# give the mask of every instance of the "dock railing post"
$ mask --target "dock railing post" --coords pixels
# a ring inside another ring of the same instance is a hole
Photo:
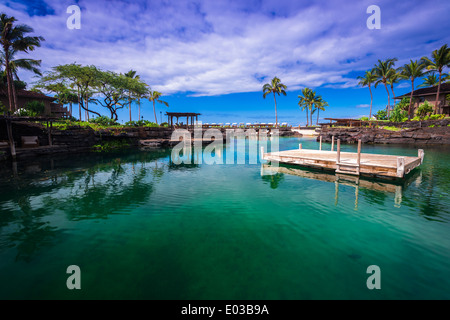
[[[331,151],[334,151],[334,139],[335,141],[334,137],[335,136],[332,136]]]
[[[319,149],[321,152],[322,148],[322,135],[320,135],[319,140],[320,140]]]
[[[261,160],[264,160],[264,147],[261,147],[260,150],[260,154]]]
[[[14,162],[16,159],[16,152],[15,145],[12,128],[12,124],[11,119],[9,114],[8,113],[8,118],[6,119],[7,131],[8,139],[10,147],[11,156]]]
[[[302,144],[299,144],[299,150],[302,150]]]
[[[405,170],[405,158],[403,157],[397,157],[397,177],[402,178],[403,178]]]
[[[361,151],[361,139],[359,139],[358,142],[357,160],[357,172],[359,176],[360,173],[360,167]]]
[[[423,162],[424,156],[424,151],[423,149],[419,149],[418,152],[418,156],[421,160],[420,164],[424,163]]]
[[[336,165],[336,169],[338,172],[340,168],[339,163],[340,165],[340,139],[337,139],[337,152]]]
[[[49,127],[49,122],[47,122],[48,136],[49,142],[49,146],[52,146],[53,145],[52,140],[52,121],[50,121],[50,125]]]

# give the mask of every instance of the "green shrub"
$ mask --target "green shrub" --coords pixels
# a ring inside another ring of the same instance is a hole
[[[159,125],[153,122],[149,122],[144,125],[146,127],[160,127]]]
[[[409,107],[410,99],[409,97],[405,97],[395,106],[397,107],[398,105],[400,109],[404,111],[408,111]]]
[[[0,114],[7,113],[9,109],[0,101]]]
[[[34,117],[38,116],[38,113],[34,112],[35,111],[28,110],[24,108],[20,108],[14,112],[14,115],[24,117]]]
[[[112,150],[115,149],[125,148],[130,147],[130,143],[124,139],[120,140],[106,141],[96,145],[92,146],[93,149],[98,152],[107,152]]]
[[[407,116],[407,112],[403,110],[402,110],[400,105],[396,105],[394,109],[391,113],[389,120],[393,121],[394,122],[402,122],[405,117]]]
[[[119,124],[114,120],[106,116],[99,116],[101,117],[94,118],[89,120],[90,123],[99,124],[97,125],[104,126],[115,126]]]
[[[402,129],[392,126],[385,126],[381,128],[383,128],[383,129],[391,131],[399,131]]]
[[[435,114],[437,115],[432,115],[428,118],[431,120],[440,120],[445,118],[445,115],[443,114]]]
[[[424,118],[433,112],[433,107],[434,106],[430,105],[428,101],[426,101],[418,107],[417,112],[417,117],[418,115],[420,119],[423,119],[428,120]]]
[[[419,116],[416,116],[410,120],[414,121],[420,121],[421,120]]]
[[[44,114],[45,110],[45,106],[43,102],[39,101],[29,101],[24,107],[24,108],[37,116]]]
[[[378,110],[378,111],[375,115],[376,119],[379,120],[387,120],[387,114],[386,110]]]
[[[429,125],[428,127],[433,128],[435,127],[434,123],[433,125]]]
[[[368,121],[369,119],[370,118],[363,116],[365,117],[361,117],[360,120],[363,121]]]
[[[141,120],[137,121],[129,121],[125,123],[125,126],[136,127],[159,127],[159,125],[153,122],[151,122],[147,120]]]

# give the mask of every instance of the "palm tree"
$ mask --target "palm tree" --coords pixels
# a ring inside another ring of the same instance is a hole
[[[438,78],[436,74],[435,73],[431,73],[425,77],[424,82],[420,85],[417,87],[432,87],[437,85],[438,83]],[[441,80],[445,80],[445,76],[444,78]]]
[[[40,42],[45,40],[44,38],[39,36],[28,36],[25,34],[33,32],[32,28],[24,24],[14,25],[17,20],[13,17],[9,17],[3,13],[0,16],[0,45],[2,46],[4,58],[3,65],[4,65],[8,84],[8,95],[10,112],[13,112],[17,107],[17,101],[15,101],[13,93],[13,74],[10,63],[12,54],[16,52],[23,52],[27,53],[34,50],[36,47],[40,47]]]
[[[308,113],[309,108],[309,112],[310,122],[312,126],[312,120],[313,108],[315,104],[317,101],[316,92],[311,89],[306,87],[306,88],[302,89],[302,95],[299,95],[300,100],[298,104],[303,109],[301,110],[306,110],[307,126],[309,126]]]
[[[137,73],[137,71],[131,70],[129,72],[125,73],[125,77],[133,79],[140,79],[140,76],[135,74]],[[128,91],[128,98],[129,110],[130,122],[132,121],[131,106],[132,100],[132,93],[133,93],[131,89],[129,90]],[[140,119],[141,118],[137,119],[140,120]]]
[[[378,60],[378,64],[376,64],[373,70],[378,80],[374,83],[376,88],[378,84],[383,83],[386,89],[388,96],[388,100],[387,113],[389,117],[390,111],[390,96],[389,91],[387,85],[389,83],[389,79],[391,78],[393,73],[395,73],[395,69],[393,69],[393,67],[395,63],[398,59],[396,58],[392,58],[394,59],[388,59],[384,61]]]
[[[391,74],[388,80],[388,81],[390,85],[393,96],[393,101],[395,106],[395,101],[394,84],[395,84],[399,83],[402,78],[400,72],[397,70],[395,70],[395,72]]]
[[[150,91],[148,97],[147,97],[149,101],[153,103],[153,108],[155,119],[156,124],[158,124],[157,118],[156,114],[155,103],[156,102],[163,104],[168,107],[169,107],[169,104],[166,102],[159,99],[162,95],[163,94],[157,91]]]
[[[298,98],[301,100],[298,103],[298,104],[302,111],[305,110],[306,112],[306,117],[307,123],[306,125],[308,128],[309,124],[308,105],[307,100],[308,92],[309,88],[306,88],[302,89],[302,91],[303,96],[299,95],[298,94]]]
[[[431,71],[431,70],[439,72],[439,78],[438,87],[435,104],[435,114],[438,110],[438,105],[442,78],[443,72],[444,67],[450,67],[450,48],[445,44],[440,48],[432,52],[431,59],[427,57],[422,57],[422,62],[426,65],[426,69]]]
[[[359,76],[358,79],[360,80],[358,84],[362,86],[362,87],[367,86],[368,86],[371,98],[370,108],[369,115],[369,119],[371,118],[373,101],[373,97],[371,89],[371,84],[375,82],[377,80],[377,76],[375,74],[373,70],[371,70],[365,72],[364,76]]]
[[[18,70],[21,69],[25,70],[30,71],[37,75],[42,76],[42,74],[38,68],[41,64],[41,60],[28,59],[22,58],[24,59],[13,59],[17,51],[11,50],[9,57],[9,62],[11,73],[13,77],[12,78],[13,83],[15,80],[20,81],[18,74]],[[12,89],[14,105],[18,104],[17,103],[17,99],[16,86],[12,85]],[[6,58],[5,54],[1,51],[0,60],[0,64],[3,65],[5,64]],[[7,76],[5,68],[5,76]]]
[[[410,101],[408,111],[408,120],[412,119],[411,118],[411,107],[413,99],[414,85],[414,80],[417,78],[422,77],[424,73],[423,70],[426,66],[424,64],[417,61],[418,60],[414,61],[410,60],[410,64],[405,64],[401,69],[401,74],[403,78],[408,79],[410,80],[412,85],[412,89],[410,97]]]
[[[275,77],[271,80],[271,83],[264,84],[263,89],[263,96],[264,100],[265,98],[269,93],[273,93],[274,97],[275,106],[276,122],[276,127],[278,127],[277,113],[276,94],[280,95],[280,93],[284,95],[285,96],[287,95],[285,90],[287,89],[287,86],[281,83],[279,78]]]
[[[319,114],[320,110],[325,111],[325,107],[329,106],[327,102],[324,100],[323,100],[322,96],[318,96],[316,99],[315,106],[316,111],[317,109],[317,118],[316,125],[318,125],[319,118]]]

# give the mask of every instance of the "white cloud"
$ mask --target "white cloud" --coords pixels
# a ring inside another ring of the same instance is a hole
[[[55,15],[29,17],[22,7],[15,10],[0,4],[0,10],[15,16],[23,23],[33,26],[37,34],[43,35],[47,40],[42,47],[33,53],[33,57],[42,59],[44,71],[55,65],[75,62],[83,64],[94,64],[106,69],[123,72],[133,69],[156,90],[169,94],[179,92],[191,92],[197,96],[259,91],[262,87],[261,77],[265,77],[264,83],[276,75],[288,86],[288,90],[297,90],[305,86],[314,87],[346,88],[358,86],[355,77],[347,75],[352,71],[370,68],[380,58],[406,50],[402,61],[411,55],[416,56],[424,53],[406,45],[399,49],[399,43],[408,44],[412,41],[404,39],[409,29],[418,30],[417,25],[431,24],[412,12],[396,11],[395,19],[389,19],[389,13],[383,9],[384,22],[379,33],[366,29],[366,3],[329,2],[325,5],[304,3],[294,4],[290,2],[286,10],[280,10],[280,15],[270,16],[270,12],[281,6],[278,1],[265,1],[258,7],[251,8],[250,3],[236,2],[208,1],[198,3],[166,2],[152,4],[140,3],[80,1],[82,12],[82,30],[68,30],[65,26],[67,16],[65,9],[69,2],[47,1],[55,11]],[[423,17],[428,18],[441,9],[428,6]],[[414,24],[408,19],[415,16]]]

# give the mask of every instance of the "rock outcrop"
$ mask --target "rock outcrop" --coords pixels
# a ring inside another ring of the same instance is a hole
[[[321,134],[323,142],[331,142],[333,135],[336,139],[340,139],[342,143],[356,143],[361,138],[362,143],[371,144],[425,144],[442,145],[440,144],[450,145],[450,127],[446,126],[434,127],[427,127],[402,129],[398,131],[394,131],[377,128],[323,128]]]

